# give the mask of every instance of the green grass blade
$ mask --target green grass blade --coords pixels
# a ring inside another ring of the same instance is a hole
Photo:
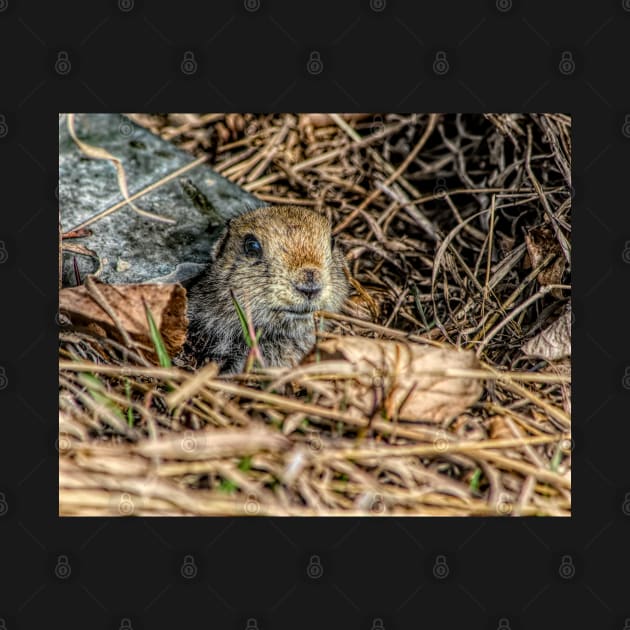
[[[236,298],[233,291],[230,290],[231,297],[237,313],[242,329],[245,340],[249,348],[252,348],[254,344],[253,343],[250,334],[246,316],[242,308]]]
[[[95,402],[105,407],[119,418],[121,421],[125,422],[125,417],[122,411],[116,402],[109,398],[106,393],[106,389],[101,381],[92,373],[83,373],[79,379],[86,388]]]
[[[166,349],[165,344],[146,301],[144,301],[145,311],[149,327],[149,331],[151,339],[157,354],[160,366],[167,368],[172,367],[171,359]]]
[[[126,397],[129,403],[127,410],[127,420],[129,427],[133,427],[134,423],[134,419],[132,406],[131,401],[131,385],[129,379],[125,379],[124,384]]]

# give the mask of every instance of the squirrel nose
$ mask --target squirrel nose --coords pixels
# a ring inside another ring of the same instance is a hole
[[[296,290],[303,294],[310,300],[316,297],[321,292],[322,288],[318,275],[314,270],[304,270],[303,278],[299,282],[293,283]]]

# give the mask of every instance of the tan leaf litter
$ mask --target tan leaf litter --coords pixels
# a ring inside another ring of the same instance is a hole
[[[525,343],[522,348],[523,352],[529,356],[541,357],[551,361],[558,360],[571,355],[571,309],[569,304],[565,309],[562,315],[540,333]]]
[[[341,354],[357,373],[354,398],[363,401],[366,413],[368,407],[375,406],[373,392],[380,389],[388,416],[408,420],[419,420],[439,423],[456,416],[476,402],[481,395],[482,387],[478,374],[466,374],[481,369],[474,352],[440,348],[414,343],[405,343],[394,341],[354,337],[338,337],[319,343],[319,349],[331,355]]]
[[[99,284],[88,278],[85,286],[65,288],[59,292],[59,308],[61,313],[69,318],[73,325],[97,326],[116,339],[124,338],[125,334],[147,347],[152,348],[144,303],[148,306],[171,356],[179,352],[185,340],[188,322],[186,315],[186,295],[184,287],[177,284],[143,284],[111,285]]]
[[[545,225],[532,228],[525,236],[525,241],[532,268],[535,268],[543,262],[547,256],[553,256],[551,261],[538,275],[537,280],[542,287],[551,284],[560,284],[566,267],[566,262],[563,256],[558,242],[550,226]],[[556,297],[562,297],[562,292],[558,289],[553,289],[552,294]]]

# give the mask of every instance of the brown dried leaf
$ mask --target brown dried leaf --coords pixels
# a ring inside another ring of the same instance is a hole
[[[351,363],[358,376],[349,387],[356,389],[351,393],[353,398],[362,402],[368,415],[372,415],[379,402],[384,406],[388,417],[398,417],[404,420],[419,420],[440,423],[461,413],[478,400],[483,389],[477,376],[466,376],[466,370],[478,370],[480,366],[474,352],[439,348],[417,344],[359,337],[338,337],[319,343],[319,349],[334,356],[338,353]],[[379,391],[384,398],[378,402]]]
[[[185,290],[180,284],[141,284],[115,285],[97,284],[98,289],[108,304],[122,328],[136,341],[148,347],[152,347],[143,300],[147,304],[171,356],[177,354],[185,341],[188,322],[186,314],[187,303]],[[69,318],[73,325],[97,327],[115,338],[120,340],[120,333],[116,324],[109,315],[91,296],[86,286],[63,288],[59,293],[59,308],[61,313]]]
[[[559,244],[551,227],[546,225],[531,228],[525,236],[525,240],[532,268],[536,268],[551,253],[557,255],[550,265],[544,268],[538,275],[537,280],[542,287],[551,284],[560,284],[566,265],[565,259],[563,255]],[[552,290],[552,294],[558,297],[562,296],[561,290]]]
[[[500,415],[495,415],[489,419],[488,424],[489,437],[494,440],[509,439],[514,438],[514,434],[509,427],[504,416]]]
[[[562,315],[540,333],[525,343],[522,347],[523,353],[529,356],[541,357],[550,361],[558,360],[571,355],[571,314],[570,305],[568,305]]]

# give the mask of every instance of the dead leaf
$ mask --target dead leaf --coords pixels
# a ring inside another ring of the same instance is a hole
[[[62,289],[59,293],[59,309],[61,314],[67,316],[73,325],[97,327],[117,339],[122,338],[117,323],[134,340],[148,347],[152,347],[143,301],[147,303],[171,357],[181,350],[185,340],[188,323],[186,314],[187,304],[185,288],[178,284],[144,284],[110,285],[97,283],[97,287],[115,317],[117,322],[91,296],[86,286],[82,286]]]
[[[539,357],[552,361],[558,360],[571,355],[571,310],[570,304],[566,306],[562,315],[540,333],[525,343],[522,347],[522,352],[528,356]]]
[[[535,268],[542,263],[549,254],[554,254],[555,256],[550,265],[546,266],[538,275],[537,280],[542,287],[551,284],[561,284],[564,271],[565,271],[566,263],[559,244],[551,227],[547,225],[531,228],[525,236],[525,240],[532,268]],[[562,297],[562,290],[553,288],[552,293],[555,297]]]
[[[488,430],[490,439],[497,440],[514,438],[514,434],[510,429],[506,421],[505,416],[499,415],[495,415],[488,420]]]
[[[345,396],[362,407],[361,412],[372,417],[382,407],[389,418],[396,417],[404,420],[427,421],[440,423],[461,413],[478,400],[482,392],[482,386],[477,375],[468,376],[465,372],[481,368],[474,352],[439,348],[418,344],[360,337],[337,337],[319,343],[319,350],[332,355],[341,355],[350,365],[356,377],[347,389],[356,388],[349,392],[344,390]]]

